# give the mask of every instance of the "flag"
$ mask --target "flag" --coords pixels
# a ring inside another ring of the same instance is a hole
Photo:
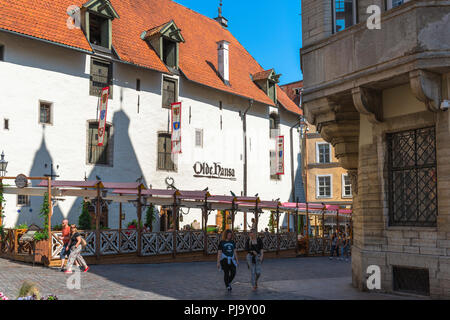
[[[284,175],[284,136],[278,136],[277,139],[276,160],[277,158],[277,170],[276,174],[279,175]]]
[[[181,102],[176,102],[178,103],[172,103],[171,105],[172,109],[171,116],[171,137],[172,153],[181,153]]]
[[[99,112],[100,112],[98,124],[98,146],[103,146],[104,139],[105,135],[106,124],[107,112],[107,108],[109,93],[109,87],[102,88],[100,106]]]

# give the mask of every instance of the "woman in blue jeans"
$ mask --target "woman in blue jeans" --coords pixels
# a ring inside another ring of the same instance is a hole
[[[332,235],[331,240],[331,244],[330,255],[329,259],[332,260],[335,251],[336,253],[336,257],[339,257],[339,239],[335,231]]]
[[[341,260],[343,260],[345,256],[345,262],[346,261],[350,260],[349,259],[350,241],[349,237],[345,234],[343,234],[342,241],[342,256]]]

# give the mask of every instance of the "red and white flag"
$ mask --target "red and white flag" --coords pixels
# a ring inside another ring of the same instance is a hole
[[[99,112],[100,112],[98,124],[98,146],[103,146],[105,134],[106,126],[107,108],[109,93],[109,87],[106,87],[102,89],[102,91],[100,101],[100,105]]]
[[[284,136],[278,136],[277,139],[276,159],[277,165],[277,170],[276,174],[279,175],[284,175]]]
[[[171,137],[172,153],[181,153],[181,102],[171,103],[172,110],[171,115]]]

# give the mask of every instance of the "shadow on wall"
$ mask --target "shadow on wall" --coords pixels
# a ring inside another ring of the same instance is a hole
[[[97,180],[97,176],[104,182],[135,182],[142,177],[141,182],[147,186],[143,171],[139,162],[129,134],[130,124],[130,119],[122,109],[114,113],[113,120],[112,135],[110,139],[108,148],[112,148],[107,157],[114,157],[107,162],[114,165],[92,165],[92,169],[87,177],[88,180]],[[112,203],[107,206],[107,210],[102,211],[105,214],[107,212],[108,227],[119,227],[119,203]],[[123,204],[123,212],[125,213],[126,219],[122,221],[122,228],[126,228],[127,223],[137,218],[137,209],[131,204]],[[76,224],[78,222],[78,218],[81,212],[83,198],[78,198],[75,202],[70,211],[70,216]],[[145,221],[145,209],[143,209],[142,214],[143,224]],[[147,147],[153,148],[151,145]]]
[[[295,171],[294,178],[294,179],[295,193],[293,197],[293,192],[294,190],[291,189],[291,195],[289,201],[292,202],[296,202],[297,197],[299,202],[299,203],[303,203],[306,201],[305,198],[305,194],[303,181],[302,176],[302,157],[300,153],[297,156],[297,170]],[[287,215],[285,215],[281,224],[282,226],[286,226],[288,225],[287,220]],[[291,215],[291,228],[293,225],[293,219]]]
[[[29,197],[30,201],[30,205],[28,206],[17,207],[17,218],[14,225],[17,226],[21,224],[26,224],[28,225],[35,224],[43,228],[44,220],[40,215],[40,210],[44,199],[44,197]],[[33,177],[44,177],[45,174],[50,172],[48,168],[45,168],[45,165],[50,166],[53,161],[52,157],[47,147],[45,137],[45,126],[43,126],[41,145],[35,154],[33,160],[33,164],[28,176]],[[52,221],[53,220],[52,226],[62,221],[63,215],[61,209],[57,203],[53,209]],[[31,186],[35,187],[41,182],[33,179],[31,182]]]

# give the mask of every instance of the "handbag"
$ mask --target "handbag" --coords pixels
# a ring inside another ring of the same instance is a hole
[[[81,245],[83,249],[87,246],[87,244],[86,240],[82,237],[81,238]]]

